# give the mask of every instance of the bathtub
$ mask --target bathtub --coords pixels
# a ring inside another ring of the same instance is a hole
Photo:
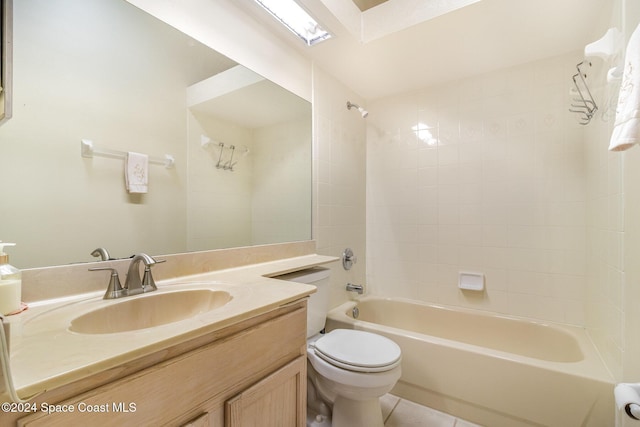
[[[608,427],[614,425],[613,379],[583,328],[538,322],[466,309],[446,307],[397,298],[381,298],[368,296],[359,300],[346,303],[332,310],[327,316],[327,329],[348,328],[373,332],[394,340],[402,349],[402,376],[392,393],[401,397],[488,427],[549,426],[567,427],[576,426]],[[354,319],[354,307],[359,313]]]

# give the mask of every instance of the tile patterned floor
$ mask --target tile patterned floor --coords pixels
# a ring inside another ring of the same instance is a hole
[[[385,422],[385,427],[482,427],[478,425],[412,402],[390,394],[381,397],[381,403],[383,415]]]

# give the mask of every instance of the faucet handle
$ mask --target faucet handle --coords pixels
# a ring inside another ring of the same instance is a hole
[[[144,274],[142,280],[142,286],[143,292],[147,292],[157,290],[157,287],[153,278],[151,271],[151,267],[156,264],[166,262],[166,259],[161,259],[157,260],[152,258],[154,262],[152,263],[145,264]]]
[[[357,257],[354,253],[352,249],[348,248],[346,248],[343,253],[342,256],[342,260],[343,268],[346,270],[350,270],[352,267],[357,261]]]
[[[111,272],[110,280],[106,291],[102,299],[113,299],[125,296],[127,295],[126,289],[123,289],[120,282],[118,273],[115,268],[107,267],[97,267],[88,269],[89,271],[93,271],[110,270]]]

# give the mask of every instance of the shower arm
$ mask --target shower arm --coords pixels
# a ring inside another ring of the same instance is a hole
[[[347,104],[347,109],[350,110],[353,108],[356,108],[360,113],[362,117],[362,118],[366,118],[368,115],[369,114],[367,110],[357,104],[352,103],[349,101],[347,101],[346,106]]]

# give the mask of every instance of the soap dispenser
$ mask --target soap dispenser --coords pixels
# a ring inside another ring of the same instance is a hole
[[[21,271],[8,263],[8,255],[4,251],[4,246],[15,246],[15,243],[4,243],[0,242],[0,314],[7,315],[19,311],[21,307]]]

